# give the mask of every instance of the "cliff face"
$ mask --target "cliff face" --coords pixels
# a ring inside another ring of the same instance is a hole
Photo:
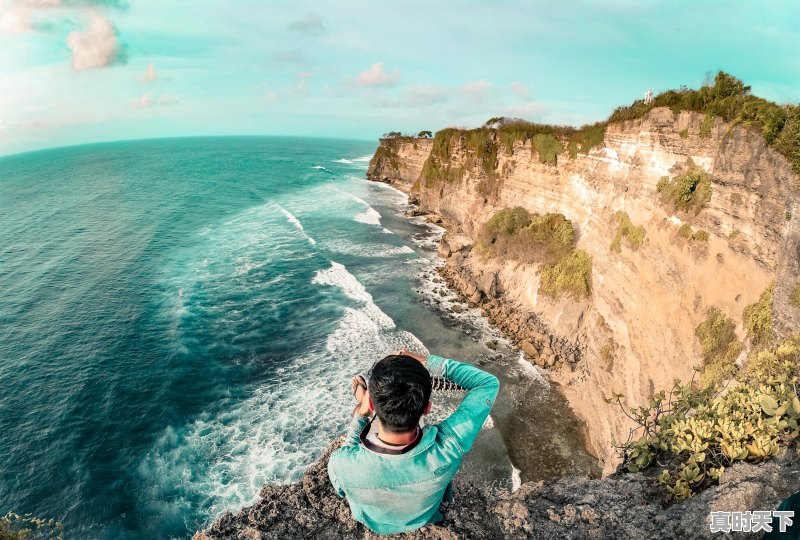
[[[561,384],[576,413],[586,421],[590,445],[610,472],[617,461],[609,442],[626,439],[630,425],[620,411],[602,400],[614,391],[623,393],[627,406],[641,405],[654,392],[671,387],[674,378],[690,379],[702,353],[694,331],[714,306],[737,323],[737,337],[744,340],[743,309],[756,301],[774,280],[773,327],[781,336],[800,329],[800,311],[788,301],[800,275],[800,215],[798,181],[787,160],[764,145],[762,134],[716,120],[708,137],[700,137],[703,115],[657,108],[641,119],[608,126],[602,144],[571,159],[566,151],[558,155],[556,165],[542,164],[530,141],[514,143],[512,151],[499,144],[496,169],[488,172],[478,164],[466,144],[449,149],[448,166],[464,169],[461,180],[430,182],[422,172],[432,148],[431,140],[384,140],[370,167],[367,178],[391,183],[417,196],[422,210],[440,214],[451,225],[441,250],[458,286],[517,339],[525,352],[543,366],[557,365],[551,376]],[[539,293],[538,266],[485,257],[470,249],[485,222],[500,209],[520,206],[536,214],[561,213],[574,224],[578,246],[592,256],[591,294],[588,299],[552,298]],[[697,214],[678,212],[662,198],[656,188],[661,179],[699,168],[711,179],[711,198]],[[612,218],[619,211],[626,212],[633,224],[645,227],[645,242],[635,251],[623,240],[620,253],[610,248],[619,227]],[[686,239],[684,223],[708,233],[708,239]]]

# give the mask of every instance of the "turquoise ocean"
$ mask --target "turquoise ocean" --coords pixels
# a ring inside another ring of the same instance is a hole
[[[254,500],[264,483],[295,481],[345,427],[353,405],[348,379],[384,355],[404,346],[485,365],[504,381],[502,398],[463,471],[474,481],[492,487],[512,487],[522,481],[593,469],[592,459],[580,449],[579,427],[547,383],[470,310],[458,316],[443,308],[448,296],[435,281],[435,241],[440,230],[405,216],[407,197],[393,188],[363,179],[376,143],[328,139],[259,137],[170,139],[99,144],[42,151],[0,158],[0,513],[14,511],[63,521],[69,538],[186,538],[226,509],[233,511]],[[498,353],[483,346],[488,338],[499,339]],[[442,396],[440,414],[455,405]]]

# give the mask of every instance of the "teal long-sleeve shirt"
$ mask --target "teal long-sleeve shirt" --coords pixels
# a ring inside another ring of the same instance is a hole
[[[425,363],[432,376],[442,376],[465,388],[468,392],[455,412],[439,424],[425,425],[420,442],[411,450],[402,454],[382,454],[366,448],[360,441],[359,436],[369,422],[368,418],[355,413],[348,428],[343,446],[331,455],[328,465],[328,473],[333,486],[339,495],[346,498],[355,519],[379,534],[393,534],[414,530],[428,523],[440,520],[439,506],[449,484],[456,473],[465,455],[471,448],[493,405],[499,389],[498,378],[469,364],[431,355]]]

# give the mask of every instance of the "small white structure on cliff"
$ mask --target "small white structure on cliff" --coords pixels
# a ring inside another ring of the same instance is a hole
[[[653,100],[653,89],[649,89],[645,91],[644,96],[644,103],[648,104],[652,102]]]

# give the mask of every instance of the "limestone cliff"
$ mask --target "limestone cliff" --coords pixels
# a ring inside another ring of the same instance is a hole
[[[544,162],[529,140],[497,145],[496,163],[490,171],[480,164],[467,145],[456,142],[446,150],[447,167],[462,174],[433,182],[424,170],[436,142],[422,139],[383,140],[369,167],[368,178],[393,184],[418,199],[422,211],[440,214],[450,226],[440,251],[447,258],[450,277],[491,318],[510,333],[536,363],[555,367],[550,376],[561,384],[576,413],[587,422],[589,443],[609,472],[618,462],[609,442],[626,439],[630,425],[618,409],[602,400],[613,391],[622,392],[629,406],[641,405],[654,391],[670,387],[674,378],[689,380],[702,352],[694,332],[712,305],[737,322],[738,339],[744,339],[743,308],[757,301],[764,290],[775,280],[773,308],[774,330],[781,336],[800,329],[800,310],[788,300],[800,277],[800,184],[787,159],[766,146],[760,133],[716,119],[709,133],[702,114],[655,108],[640,119],[608,125],[602,141],[586,153],[559,152],[553,164]],[[535,214],[561,213],[575,225],[578,248],[592,256],[591,293],[587,299],[553,298],[540,293],[538,266],[483,256],[471,248],[484,224],[501,208],[522,207]],[[692,168],[703,169],[711,181],[711,197],[697,214],[678,212],[658,194],[659,181]],[[645,242],[636,250],[623,243],[619,252],[610,248],[619,227],[612,217],[620,210],[635,224],[645,227]],[[708,233],[708,237],[687,238],[685,224]]]

